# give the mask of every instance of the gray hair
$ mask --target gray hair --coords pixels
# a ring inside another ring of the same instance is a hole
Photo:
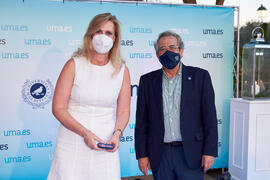
[[[176,38],[177,40],[178,45],[179,49],[184,49],[184,44],[181,38],[178,34],[168,30],[168,31],[163,32],[159,34],[157,41],[154,43],[154,47],[156,51],[157,54],[159,51],[158,45],[159,41],[162,37],[168,36],[172,36]]]

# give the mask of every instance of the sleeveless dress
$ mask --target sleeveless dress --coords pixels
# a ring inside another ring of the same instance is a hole
[[[75,66],[75,77],[68,105],[68,111],[72,117],[100,138],[106,142],[111,138],[115,125],[115,120],[114,116],[116,111],[117,99],[122,85],[124,70],[124,64],[117,75],[113,76],[114,68],[110,61],[105,65],[103,66],[92,65],[84,56],[79,58],[74,58]],[[83,138],[77,134],[60,125],[58,132],[57,140],[54,154],[48,178],[50,180],[73,180],[77,179],[82,180],[120,180],[120,163],[118,149],[116,152],[98,151],[89,148],[85,143]]]

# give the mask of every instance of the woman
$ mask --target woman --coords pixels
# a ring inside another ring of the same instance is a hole
[[[54,116],[61,122],[59,129],[55,151],[48,179],[65,180],[83,179],[120,180],[120,165],[118,151],[119,143],[119,139],[129,120],[130,108],[130,78],[128,69],[120,57],[120,42],[121,38],[120,31],[120,26],[117,19],[109,13],[104,13],[94,17],[90,23],[86,33],[84,36],[83,45],[65,65],[61,73],[57,82],[54,95],[52,108]],[[104,143],[113,145],[113,149],[103,149],[97,146],[97,143]],[[115,109],[116,107],[116,118],[114,118]]]

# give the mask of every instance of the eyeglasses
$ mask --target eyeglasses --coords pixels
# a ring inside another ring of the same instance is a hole
[[[179,50],[179,46],[173,45],[171,45],[167,47],[163,46],[158,49],[158,52],[162,54],[163,53],[167,51],[167,50],[174,51]]]

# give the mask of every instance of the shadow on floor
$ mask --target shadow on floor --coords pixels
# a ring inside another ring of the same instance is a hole
[[[217,169],[212,169],[206,172],[204,180],[219,180],[221,177],[223,173],[222,172],[226,172],[227,170],[227,168],[223,169],[223,171],[222,170],[221,168]],[[141,176],[125,177],[121,178],[121,180],[153,180],[153,179],[152,175],[147,175],[149,176]],[[224,180],[226,180],[225,178]]]

